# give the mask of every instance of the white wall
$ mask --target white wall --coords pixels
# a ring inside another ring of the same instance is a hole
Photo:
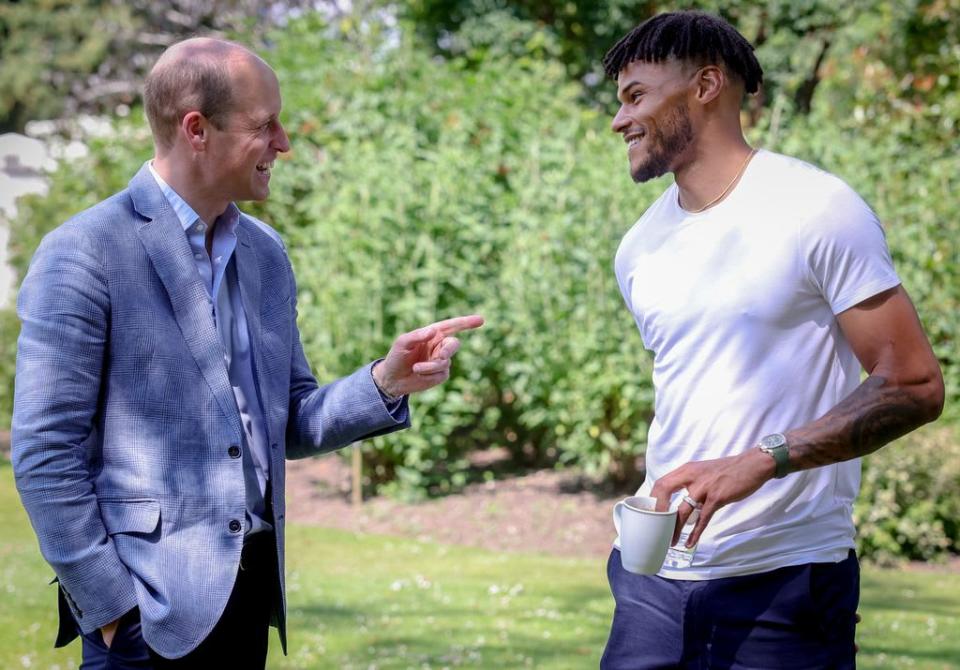
[[[9,228],[8,223],[16,214],[16,198],[26,194],[45,194],[49,188],[46,173],[54,168],[56,164],[45,144],[40,140],[12,133],[0,135],[0,308],[7,306],[13,298],[14,282],[13,273],[7,262],[8,254]]]

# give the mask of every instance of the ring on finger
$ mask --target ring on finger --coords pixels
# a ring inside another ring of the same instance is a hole
[[[682,500],[688,504],[693,508],[697,510],[701,509],[703,507],[703,503],[695,500],[687,494],[682,495]]]

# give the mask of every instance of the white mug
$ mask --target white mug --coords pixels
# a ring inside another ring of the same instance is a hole
[[[629,572],[640,574],[656,574],[661,568],[667,553],[675,528],[677,512],[675,508],[662,512],[655,511],[656,498],[645,496],[632,496],[616,503],[613,509],[613,519],[619,538],[622,566]]]

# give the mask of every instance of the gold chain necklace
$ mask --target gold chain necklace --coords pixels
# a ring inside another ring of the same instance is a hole
[[[750,151],[733,178],[721,192],[718,196],[700,208],[695,210],[684,210],[691,214],[696,214],[702,212],[716,204],[726,197],[734,185],[741,177],[751,159],[757,151],[755,148]]]

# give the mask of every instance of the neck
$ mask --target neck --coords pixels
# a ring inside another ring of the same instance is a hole
[[[691,161],[675,171],[675,178],[679,191],[680,204],[686,211],[693,212],[708,208],[722,201],[735,187],[740,178],[753,151],[741,135],[733,140],[712,143],[710,147],[700,147]]]
[[[229,203],[211,194],[201,172],[192,161],[181,160],[171,154],[163,156],[157,156],[152,160],[153,168],[168,185],[196,212],[202,221],[212,227],[217,218],[227,209]]]

